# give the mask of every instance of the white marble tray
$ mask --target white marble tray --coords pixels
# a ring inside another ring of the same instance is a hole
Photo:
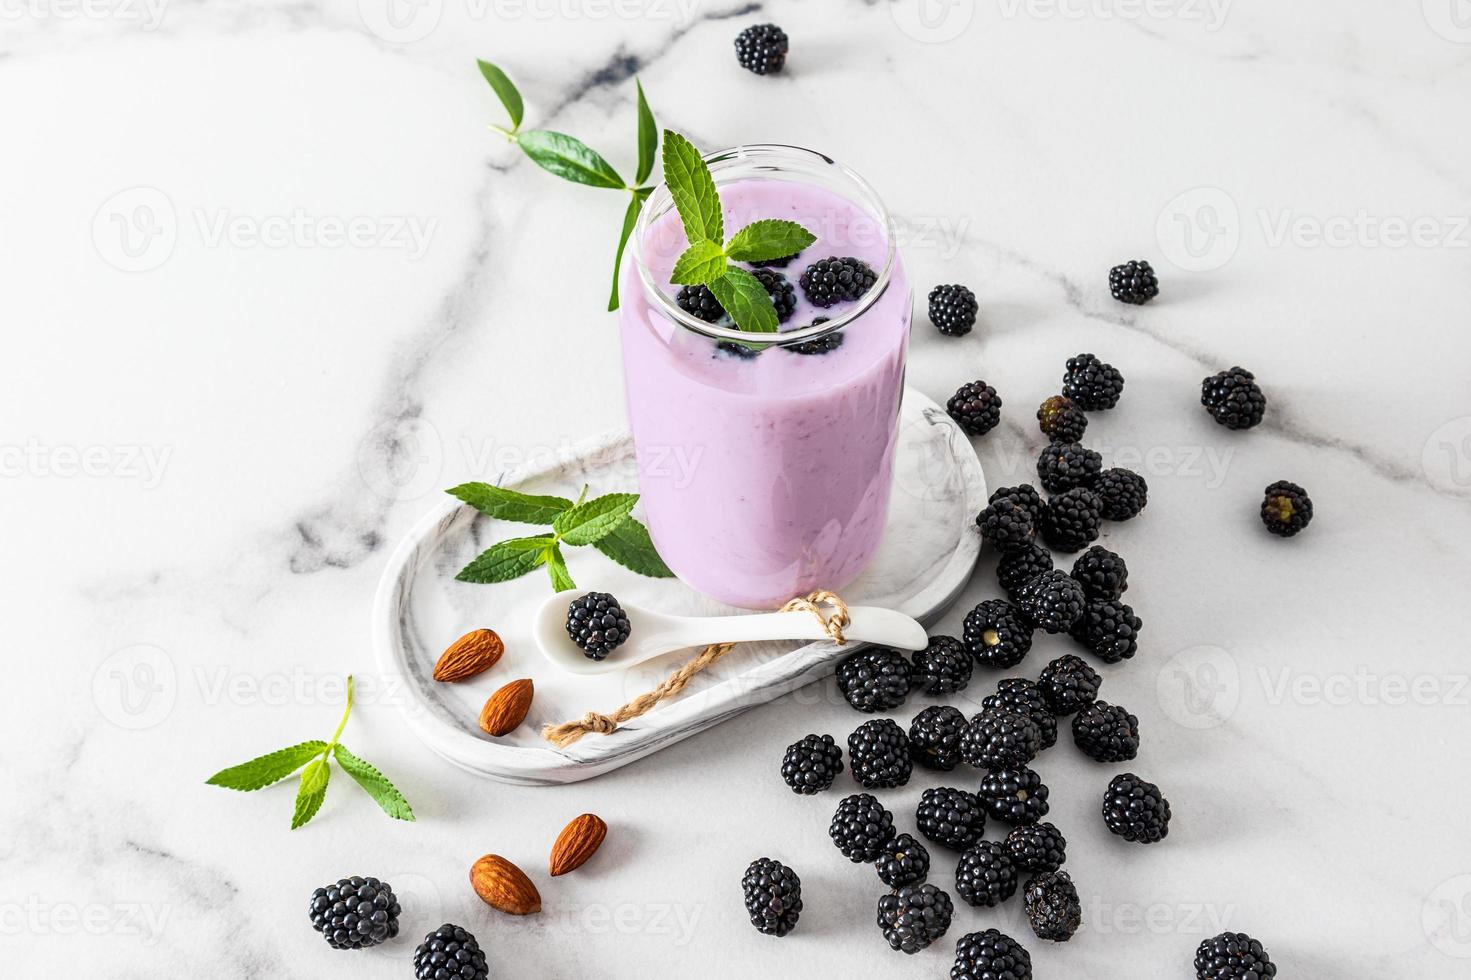
[[[537,532],[525,526],[492,520],[446,495],[444,503],[420,522],[397,547],[380,582],[373,613],[372,638],[381,671],[401,681],[403,715],[414,733],[439,755],[469,771],[508,782],[550,785],[589,778],[626,764],[830,672],[839,657],[859,647],[822,642],[743,644],[695,678],[682,695],[607,736],[589,735],[566,749],[557,749],[540,738],[541,726],[573,719],[592,709],[607,713],[654,686],[695,651],[676,652],[622,671],[588,677],[563,672],[541,658],[529,639],[532,614],[551,589],[543,568],[509,584],[481,585],[456,582],[453,576],[472,558],[495,540]],[[894,485],[885,537],[871,569],[841,592],[849,602],[897,608],[929,624],[945,612],[968,581],[981,545],[972,517],[984,504],[987,491],[980,464],[967,438],[939,406],[912,388],[905,390]],[[575,496],[585,482],[596,493],[637,489],[632,446],[626,431],[588,441],[560,459],[503,473],[495,483],[527,492]],[[624,570],[590,548],[567,549],[569,568],[579,587],[606,590],[639,605],[692,615],[738,612],[706,598],[673,579],[649,579]],[[495,629],[506,643],[506,652],[494,669],[465,682],[444,685],[432,680],[432,667],[445,646],[464,633],[479,626]],[[486,698],[501,685],[520,676],[533,678],[536,696],[526,722],[510,735],[495,740],[480,732],[476,718]]]

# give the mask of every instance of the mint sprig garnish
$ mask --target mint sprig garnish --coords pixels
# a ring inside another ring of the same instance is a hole
[[[352,709],[354,696],[354,678],[349,676],[347,682],[346,706],[337,728],[329,741],[308,741],[274,751],[220,771],[206,780],[207,784],[246,792],[258,790],[280,782],[305,766],[299,781],[291,826],[293,830],[309,822],[319,811],[325,799],[330,779],[330,759],[334,759],[378,804],[392,818],[411,822],[415,820],[411,807],[396,787],[375,767],[351,753],[340,741]]]

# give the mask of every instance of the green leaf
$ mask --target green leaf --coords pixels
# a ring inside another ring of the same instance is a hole
[[[635,518],[629,517],[612,531],[594,543],[594,547],[610,559],[639,574],[659,578],[668,578],[674,575],[657,553],[646,527]]]
[[[519,128],[522,121],[524,109],[522,97],[516,87],[505,73],[497,66],[483,60],[477,60],[480,71],[497,95],[510,116],[513,131]]]
[[[620,304],[619,291],[619,282],[622,258],[628,241],[634,229],[646,195],[635,192],[626,212],[615,258],[608,311],[617,310]]]
[[[547,543],[553,539],[549,534],[531,537],[506,540],[493,545],[462,569],[455,578],[460,581],[478,583],[492,583],[508,581],[526,574],[544,562]]]
[[[696,148],[683,136],[670,130],[664,130],[663,168],[664,177],[682,221],[686,236],[691,243],[703,240],[723,242],[723,219],[720,201],[710,171]]]
[[[339,744],[334,748],[334,756],[341,767],[377,802],[381,809],[392,818],[412,822],[415,818],[409,803],[395,786],[380,771]]]
[[[297,829],[305,824],[315,816],[324,801],[330,776],[330,767],[326,758],[319,758],[303,771],[290,829]]]
[[[676,262],[671,273],[671,283],[686,285],[705,284],[723,275],[728,264],[723,248],[716,242],[705,240],[696,242],[688,247]]]
[[[649,176],[652,171],[658,147],[658,132],[654,116],[648,105],[640,81],[636,78],[638,117],[638,163],[635,184],[642,184]]]
[[[487,515],[497,519],[530,524],[551,524],[560,513],[572,507],[574,502],[565,498],[554,496],[532,496],[481,482],[471,482],[451,488],[446,492]]]
[[[526,154],[542,168],[569,181],[597,187],[621,189],[625,187],[624,181],[604,158],[576,138],[547,130],[531,130],[519,135],[518,143]]]
[[[732,265],[721,277],[710,282],[709,287],[721,305],[743,331],[765,333],[777,332],[778,318],[772,301],[761,282],[748,272]]]
[[[784,258],[795,255],[815,242],[815,236],[798,223],[786,220],[767,219],[754,222],[739,230],[732,238],[725,251],[731,259],[748,262]]]
[[[207,784],[242,791],[254,791],[282,780],[327,749],[328,743],[320,741],[308,741],[258,757],[241,764],[223,770],[208,778]]]
[[[565,559],[559,545],[554,543],[548,551],[548,568],[551,581],[554,592],[568,591],[576,588],[565,563]]]
[[[553,527],[562,540],[571,545],[583,545],[592,544],[613,530],[626,519],[638,499],[638,495],[630,493],[616,493],[601,496],[575,507],[559,516]]]

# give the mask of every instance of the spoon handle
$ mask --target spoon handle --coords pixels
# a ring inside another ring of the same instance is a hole
[[[746,615],[704,618],[696,621],[701,635],[726,642],[795,639],[822,640],[828,636],[816,616],[807,611],[793,611]],[[917,621],[907,615],[879,607],[855,606],[849,608],[850,623],[843,631],[847,640],[876,643],[911,650],[922,649],[928,642],[925,630]]]

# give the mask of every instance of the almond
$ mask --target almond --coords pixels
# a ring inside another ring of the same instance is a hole
[[[504,653],[504,643],[495,631],[488,629],[477,629],[465,634],[449,646],[440,657],[434,668],[433,677],[437,682],[456,682],[476,675],[495,665]]]
[[[494,854],[487,854],[475,862],[470,871],[470,881],[477,894],[485,903],[502,912],[514,915],[527,915],[541,911],[541,900],[538,890],[525,873],[509,860]]]
[[[602,819],[592,813],[584,813],[568,823],[558,836],[551,850],[549,868],[551,876],[556,877],[574,870],[587,861],[599,848],[607,835],[607,825]]]
[[[486,702],[480,713],[479,724],[482,730],[493,736],[504,736],[520,725],[528,713],[533,697],[533,683],[531,679],[519,679],[499,688]]]

